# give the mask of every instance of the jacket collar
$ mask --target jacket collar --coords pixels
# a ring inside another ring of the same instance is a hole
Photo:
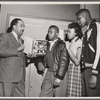
[[[15,37],[12,33],[13,32],[7,34],[11,35],[10,36],[12,42],[17,46],[19,46],[19,44]]]
[[[56,41],[51,49],[52,52],[56,47],[57,45],[61,40],[59,37],[57,41]]]
[[[91,28],[91,27],[96,21],[97,20],[93,19],[92,20],[87,28],[87,30]]]

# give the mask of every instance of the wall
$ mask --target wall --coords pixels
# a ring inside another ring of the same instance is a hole
[[[80,5],[40,5],[42,4],[38,5],[33,5],[35,4],[29,5],[24,5],[26,4],[18,5],[2,4],[1,7],[1,21],[2,25],[1,28],[1,32],[5,32],[6,26],[6,22],[7,14],[9,13],[16,14],[27,15],[31,16],[35,17],[33,16],[45,17],[49,18],[62,19],[74,20],[75,18],[75,12],[80,9]]]

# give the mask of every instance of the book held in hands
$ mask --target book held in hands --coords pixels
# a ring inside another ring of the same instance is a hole
[[[26,54],[30,53],[31,55],[32,52],[36,52],[37,54],[37,56],[44,55],[45,55],[47,47],[47,41],[45,40],[33,40],[32,38],[25,36],[24,39],[24,44],[25,48],[24,51]]]

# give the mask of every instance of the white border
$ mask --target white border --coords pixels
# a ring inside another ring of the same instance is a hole
[[[89,1],[82,2],[84,1],[78,2],[80,1],[76,2],[72,2],[74,1],[70,2],[67,1],[63,2],[65,1],[61,2],[49,2],[51,1],[46,2],[42,1],[44,2],[40,1],[41,2],[37,1],[39,2],[31,1],[27,2],[29,1],[20,1],[22,2],[18,1],[10,1],[8,2],[4,1],[0,1],[0,4],[32,4],[30,5],[35,4],[58,4],[56,5],[63,4],[100,4],[100,2],[92,2],[94,1],[88,2]]]
[[[48,5],[46,4],[52,5],[56,5],[54,4],[59,5],[64,4],[62,5],[71,4],[100,4],[100,2],[96,1],[83,1],[79,0],[82,2],[76,1],[77,2],[70,1],[72,2],[68,1],[58,2],[53,1],[55,2],[51,1],[53,2],[49,1],[45,2],[46,1],[37,1],[39,2],[33,1],[28,1],[30,2],[26,1],[0,1],[1,6],[3,4],[12,4],[13,5],[14,4],[23,5],[21,4],[25,5],[23,4],[27,5],[25,4],[29,5],[38,4],[43,4]],[[66,99],[64,100],[70,99],[74,99],[72,100],[79,99],[88,99],[86,100],[91,99],[98,100],[96,99],[100,100],[100,97],[0,97],[0,99],[44,99],[42,100],[46,99],[50,99],[48,100],[52,99],[50,100],[55,99]]]

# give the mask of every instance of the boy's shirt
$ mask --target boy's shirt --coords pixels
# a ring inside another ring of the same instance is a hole
[[[50,45],[50,52],[51,50],[51,49],[55,43],[58,39],[53,40],[55,41],[49,41]]]

